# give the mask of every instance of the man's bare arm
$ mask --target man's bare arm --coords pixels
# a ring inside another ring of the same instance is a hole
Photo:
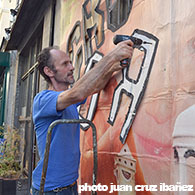
[[[101,59],[94,68],[93,68],[77,81],[72,88],[61,93],[58,98],[57,103],[57,110],[61,110],[69,106],[78,102],[80,102],[86,98],[87,97],[99,91],[104,88],[112,76],[113,73],[122,69],[123,67],[120,66],[120,61],[126,58],[131,58],[133,51],[133,47],[132,49],[133,44],[130,40],[122,42],[121,43],[117,45],[115,49]]]

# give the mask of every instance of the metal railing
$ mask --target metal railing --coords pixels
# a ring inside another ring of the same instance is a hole
[[[94,161],[93,170],[93,185],[96,185],[97,175],[97,143],[96,128],[94,124],[90,121],[86,119],[74,119],[70,120],[66,119],[58,119],[60,120],[55,120],[55,121],[51,123],[48,129],[46,144],[44,156],[44,161],[43,165],[41,181],[40,186],[40,191],[39,195],[43,195],[45,182],[46,178],[47,169],[48,165],[49,153],[50,149],[51,137],[53,128],[58,124],[67,123],[87,123],[91,126],[92,130],[93,142],[93,163]],[[92,192],[92,194],[96,195],[96,192]]]

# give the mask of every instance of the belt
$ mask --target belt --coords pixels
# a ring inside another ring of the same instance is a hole
[[[69,185],[64,187],[60,187],[53,190],[53,192],[60,192],[64,190],[74,186],[76,184],[76,180],[75,182]]]

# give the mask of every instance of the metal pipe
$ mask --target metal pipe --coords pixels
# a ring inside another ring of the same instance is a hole
[[[97,175],[97,143],[96,128],[94,124],[90,121],[86,119],[74,119],[70,120],[64,119],[58,119],[60,120],[55,120],[55,121],[51,123],[48,129],[46,144],[44,156],[44,161],[43,165],[41,181],[40,186],[40,191],[39,195],[43,195],[45,182],[46,178],[47,169],[48,165],[49,153],[50,149],[51,137],[53,128],[58,124],[65,123],[87,123],[92,127],[93,143],[93,155],[94,159],[93,176],[93,185],[96,185]],[[92,192],[92,194],[96,194],[96,192]]]

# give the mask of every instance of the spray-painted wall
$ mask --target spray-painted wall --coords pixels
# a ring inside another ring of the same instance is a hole
[[[80,110],[81,115],[93,121],[97,130],[98,161],[97,184],[106,185],[110,188],[102,193],[99,189],[98,194],[109,194],[112,185],[119,185],[114,194],[193,194],[194,192],[179,191],[179,190],[163,192],[166,185],[172,185],[181,186],[185,184],[190,185],[195,185],[195,119],[195,71],[195,25],[194,21],[195,15],[195,0],[166,0],[162,1],[144,0],[64,0],[61,5],[60,25],[56,26],[60,31],[59,41],[62,49],[70,53],[75,69],[75,77],[78,78],[87,71],[106,54],[114,48],[113,37],[117,34],[131,35],[149,43],[134,49],[134,53],[129,67],[114,75],[105,89],[89,98],[87,102]],[[93,158],[92,134],[90,130],[81,132],[81,149],[80,184],[92,184]],[[123,185],[137,186],[125,193],[122,189]],[[145,185],[149,185],[150,189],[143,189]],[[85,190],[81,194],[90,194]],[[81,128],[88,129],[87,125]]]

